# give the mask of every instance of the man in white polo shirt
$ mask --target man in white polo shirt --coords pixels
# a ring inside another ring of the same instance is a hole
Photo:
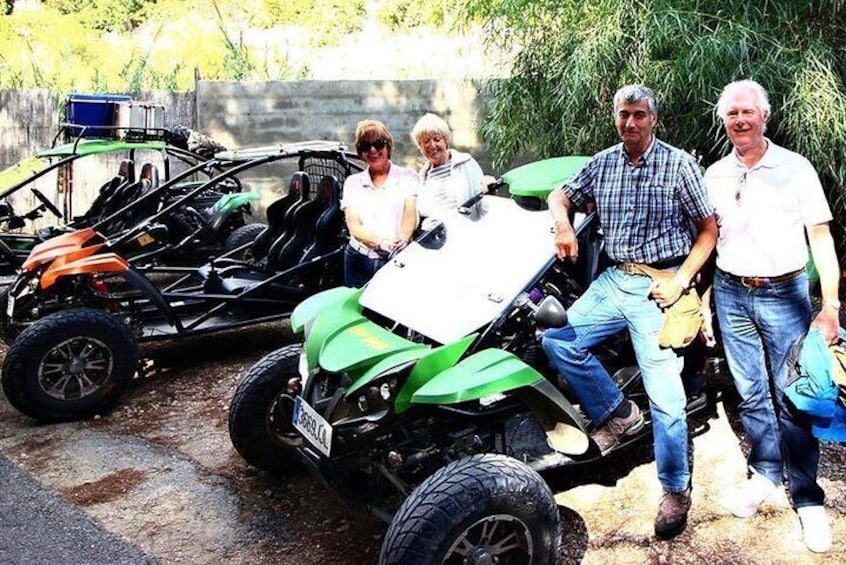
[[[730,509],[737,517],[749,517],[781,484],[786,469],[788,489],[802,525],[805,544],[811,551],[826,552],[831,544],[831,534],[823,506],[824,494],[816,481],[820,446],[807,425],[786,400],[784,393],[789,347],[810,329],[811,309],[805,265],[808,258],[806,235],[820,278],[824,306],[813,322],[831,343],[837,338],[839,307],[838,294],[839,268],[828,223],[833,219],[816,172],[806,158],[779,146],[763,136],[771,112],[766,91],[755,81],[745,80],[726,85],[716,106],[734,151],[707,169],[704,181],[716,213],[719,230],[713,295],[729,367],[741,398],[740,417],[751,444],[748,481],[731,497]]]

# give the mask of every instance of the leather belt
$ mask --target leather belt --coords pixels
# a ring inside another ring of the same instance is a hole
[[[348,243],[351,248],[358,253],[366,256],[372,259],[382,259],[385,257],[378,251],[370,248],[352,239],[348,239]]]
[[[721,272],[731,280],[738,283],[747,288],[762,288],[771,285],[789,281],[795,279],[805,272],[804,267],[781,275],[768,277],[746,276],[739,276],[723,271]]]
[[[649,264],[630,262],[626,261],[615,264],[616,268],[630,275],[645,275],[639,268],[642,266],[660,270],[681,266],[684,262],[684,258],[678,257]]]

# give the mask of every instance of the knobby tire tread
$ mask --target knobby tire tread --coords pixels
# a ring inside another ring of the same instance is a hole
[[[88,417],[104,412],[114,405],[134,373],[138,359],[137,341],[128,326],[110,314],[102,311],[86,308],[62,310],[36,321],[22,332],[8,349],[2,368],[2,388],[12,406],[27,415],[43,422],[58,422]],[[65,328],[84,326],[88,324],[107,327],[106,333],[111,336],[118,336],[118,340],[128,347],[126,351],[117,351],[111,347],[115,364],[120,365],[109,378],[117,380],[108,394],[92,404],[79,410],[57,411],[32,397],[27,390],[28,381],[31,377],[28,367],[31,362],[41,362],[33,358],[33,351],[44,347],[41,342],[58,333],[61,340],[74,336],[73,332]],[[121,355],[125,356],[121,363],[116,358]]]
[[[227,237],[225,245],[225,251],[228,252],[241,246],[249,242],[255,242],[259,237],[267,228],[267,224],[257,223],[252,223],[243,225],[236,229]],[[249,246],[234,258],[238,259],[242,259],[246,257],[250,257],[254,254]]]
[[[443,539],[450,528],[462,527],[457,521],[462,520],[471,522],[483,515],[484,505],[501,489],[515,499],[534,500],[537,507],[530,512],[552,531],[547,554],[542,556],[541,563],[556,563],[560,536],[560,519],[557,506],[548,487],[536,473],[518,461],[501,455],[484,454],[470,457],[454,462],[439,470],[426,480],[408,497],[392,520],[385,537],[380,556],[380,564],[391,565],[404,563],[427,564],[439,563],[444,556],[440,554],[453,540]]]
[[[297,454],[292,450],[278,445],[268,436],[265,421],[269,404],[286,385],[289,377],[298,375],[299,355],[302,347],[298,344],[291,344],[269,353],[250,368],[238,384],[232,399],[229,412],[229,429],[230,439],[237,452],[251,465],[273,474],[284,475],[291,474],[301,469],[302,465]]]

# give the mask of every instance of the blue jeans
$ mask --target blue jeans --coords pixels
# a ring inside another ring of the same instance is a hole
[[[375,273],[380,268],[387,262],[383,259],[371,258],[355,250],[350,245],[346,245],[344,252],[344,282],[345,286],[359,288],[365,285]]]
[[[624,329],[628,329],[649,400],[653,424],[654,447],[659,480],[667,492],[680,492],[688,488],[690,477],[688,457],[688,432],[686,418],[686,396],[680,374],[684,360],[675,350],[659,348],[658,338],[663,322],[663,312],[647,294],[652,280],[648,276],[630,275],[612,267],[602,273],[568,311],[568,324],[563,328],[546,330],[542,342],[544,351],[577,396],[583,411],[597,425],[605,422],[613,411],[623,400],[623,395],[606,370],[591,352],[591,348]]]
[[[741,399],[739,409],[741,421],[752,445],[748,460],[750,467],[776,484],[782,484],[784,467],[787,471],[788,488],[795,507],[823,504],[824,494],[816,482],[819,454],[819,446],[803,416],[796,413],[783,394],[787,374],[787,362],[790,346],[808,331],[811,311],[807,276],[803,274],[795,279],[759,288],[747,288],[718,270],[714,282],[714,299],[728,365]]]

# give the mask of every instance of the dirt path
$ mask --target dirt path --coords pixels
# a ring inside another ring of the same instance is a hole
[[[189,563],[368,564],[376,561],[385,525],[370,516],[354,514],[312,477],[305,475],[276,480],[247,467],[230,446],[227,428],[227,406],[242,371],[290,337],[282,324],[147,348],[160,373],[134,383],[117,409],[103,417],[85,422],[41,426],[16,412],[0,396],[0,452],[62,497],[86,511],[110,531],[134,543],[158,563]],[[580,486],[557,495],[567,525],[564,550],[566,562],[605,563],[846,563],[846,455],[839,445],[824,448],[822,479],[835,532],[835,550],[824,558],[812,556],[802,546],[796,518],[783,495],[766,504],[763,514],[744,521],[731,518],[720,504],[726,486],[741,478],[744,460],[737,440],[722,409],[708,431],[695,439],[694,505],[688,530],[673,542],[654,541],[651,529],[659,491],[653,462],[637,465],[614,486]]]
[[[3,397],[0,401],[0,451],[44,484],[87,511],[111,531],[135,543],[151,557],[164,563],[373,563],[377,555],[383,527],[376,518],[354,515],[307,473],[288,479],[274,479],[247,467],[230,445],[227,428],[227,406],[235,385],[242,372],[288,336],[279,324],[272,327],[251,329],[169,345],[156,345],[148,349],[162,372],[133,384],[116,410],[106,416],[89,421],[56,425],[37,425],[11,408]]]

